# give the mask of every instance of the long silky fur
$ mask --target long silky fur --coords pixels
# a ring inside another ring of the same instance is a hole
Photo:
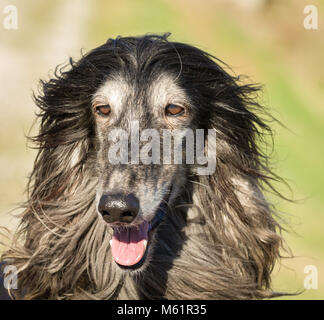
[[[264,195],[264,187],[271,187],[272,181],[278,179],[270,170],[267,156],[264,152],[265,135],[271,135],[271,130],[260,116],[265,114],[264,109],[257,102],[258,86],[242,84],[238,77],[231,76],[220,67],[221,62],[208,54],[188,45],[168,41],[166,36],[148,36],[136,38],[116,38],[86,55],[78,62],[70,61],[69,66],[56,70],[53,78],[48,81],[41,81],[41,92],[34,98],[41,111],[38,115],[41,121],[39,135],[33,139],[39,149],[28,185],[28,197],[19,227],[8,250],[2,256],[2,260],[9,261],[17,267],[19,288],[11,293],[18,299],[236,299],[269,298],[280,294],[271,290],[271,272],[280,255],[279,251],[282,245],[281,227],[275,218],[277,212]],[[153,253],[147,268],[140,272],[126,272],[119,269],[113,261],[110,248],[111,229],[98,218],[95,205],[96,187],[98,176],[96,169],[96,135],[89,105],[93,94],[105,78],[105,73],[122,67],[127,68],[136,61],[137,70],[153,68],[157,73],[168,65],[178,77],[180,85],[186,89],[188,94],[201,108],[201,112],[209,112],[204,124],[204,128],[215,128],[217,132],[217,165],[215,174],[208,176],[188,175],[186,184],[181,187],[176,201],[155,234]],[[105,54],[113,52],[106,60]]]

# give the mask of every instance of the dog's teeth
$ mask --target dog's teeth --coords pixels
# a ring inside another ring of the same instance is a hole
[[[144,240],[143,242],[145,249],[147,246],[147,240]]]
[[[112,245],[112,240],[109,241],[110,245],[111,247]]]

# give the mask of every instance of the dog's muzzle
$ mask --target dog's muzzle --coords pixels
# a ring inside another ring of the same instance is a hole
[[[137,216],[139,211],[139,200],[132,194],[110,193],[106,193],[101,196],[98,206],[98,210],[105,222],[107,222],[113,229],[113,236],[110,242],[112,255],[113,258],[118,265],[125,267],[136,268],[141,265],[145,258],[147,250],[149,238],[149,234],[160,224],[167,210],[167,203],[169,195],[161,202],[152,220],[150,221],[139,219],[139,223],[131,224]]]

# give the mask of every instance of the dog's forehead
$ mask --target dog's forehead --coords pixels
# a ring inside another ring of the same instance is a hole
[[[188,98],[183,88],[176,82],[176,78],[169,74],[162,74],[151,83],[148,89],[148,98],[149,102],[154,106],[164,106],[170,103],[189,103]]]
[[[176,81],[176,78],[172,75],[166,73],[152,79],[148,79],[146,83],[142,81],[140,85],[138,82],[129,80],[121,75],[112,77],[106,80],[93,95],[93,103],[99,103],[108,104],[115,108],[115,110],[123,111],[123,107],[128,102],[139,105],[144,101],[154,108],[155,107],[165,106],[170,103],[188,103],[188,98],[183,88],[182,89]]]
[[[94,103],[99,103],[108,104],[112,106],[117,107],[121,106],[126,97],[132,93],[131,87],[127,81],[121,77],[117,77],[109,78],[100,86],[93,96],[92,101]]]

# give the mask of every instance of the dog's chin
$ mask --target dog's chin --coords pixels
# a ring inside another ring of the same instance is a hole
[[[139,272],[144,270],[148,263],[151,250],[153,246],[156,231],[167,213],[169,196],[168,195],[160,204],[152,220],[148,221],[144,220],[140,223],[134,226],[114,226],[113,229],[114,234],[111,243],[112,257],[118,267],[123,270],[132,272],[133,271]]]

